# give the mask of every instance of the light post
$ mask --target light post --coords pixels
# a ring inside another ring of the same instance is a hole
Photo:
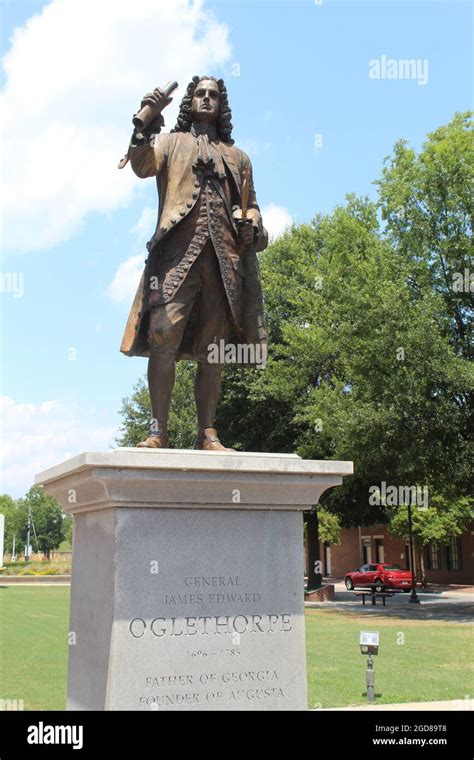
[[[416,589],[416,579],[415,574],[414,553],[413,538],[412,523],[412,518],[411,503],[409,498],[408,500],[408,513],[409,535],[410,568],[412,575],[412,586],[409,601],[411,603],[420,604],[420,600],[417,594]]]
[[[378,655],[379,645],[379,632],[375,631],[370,632],[366,631],[361,631],[359,641],[361,654],[367,655],[366,686],[367,690],[366,695],[369,702],[375,702],[375,679],[373,655]]]
[[[30,544],[31,524],[31,506],[29,503],[28,510],[27,535],[27,539],[25,557],[25,562],[28,563],[29,561]]]

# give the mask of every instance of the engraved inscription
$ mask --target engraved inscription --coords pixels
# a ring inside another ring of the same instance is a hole
[[[155,600],[156,607],[143,616],[137,609],[137,615],[128,621],[128,632],[138,651],[147,653],[149,666],[158,668],[156,673],[143,671],[137,683],[137,700],[139,709],[159,710],[174,709],[238,709],[244,708],[265,709],[264,701],[273,702],[278,709],[292,693],[292,677],[283,669],[281,673],[272,652],[285,651],[300,623],[291,613],[265,602],[263,591],[251,577],[215,573],[211,575],[196,574],[182,575],[172,587],[164,588]],[[271,644],[265,645],[265,637],[270,637]]]
[[[187,704],[202,704],[212,702],[233,703],[248,700],[263,700],[271,698],[284,698],[284,691],[278,683],[279,676],[276,670],[245,670],[243,671],[225,671],[221,673],[202,673],[198,675],[172,675],[146,676],[145,681],[146,688],[188,686],[194,686],[198,689],[212,685],[213,689],[206,692],[196,691],[143,695],[139,697],[140,706],[152,709],[158,709],[168,706],[177,706]]]
[[[206,587],[218,587],[241,586],[241,579],[237,576],[187,576],[184,580],[185,586]]]
[[[186,576],[183,581],[186,589],[196,589],[196,591],[185,591],[180,593],[164,594],[163,602],[167,605],[201,605],[205,603],[212,604],[235,603],[256,603],[261,601],[261,594],[256,591],[245,591],[241,590],[242,580],[240,576]],[[222,589],[218,592],[214,589]]]
[[[133,618],[129,625],[129,632],[135,638],[139,639],[146,635],[150,635],[160,638],[164,636],[192,636],[197,634],[206,635],[212,634],[216,635],[236,633],[240,634],[251,633],[272,633],[276,631],[287,632],[292,631],[291,620],[291,613],[262,615],[256,614],[240,614],[233,616],[226,615],[176,618],[157,617],[148,622],[141,618]]]

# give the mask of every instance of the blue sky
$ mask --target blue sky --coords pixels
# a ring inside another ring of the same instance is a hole
[[[96,3],[97,32],[87,22],[88,0],[55,0],[51,3],[17,1],[1,4],[2,86],[9,119],[2,142],[5,155],[7,190],[2,251],[2,272],[23,278],[23,294],[18,298],[4,282],[2,301],[2,394],[4,400],[4,490],[18,497],[31,485],[35,473],[83,450],[112,446],[121,400],[146,371],[146,359],[122,357],[118,349],[148,239],[154,231],[156,199],[154,180],[135,180],[129,167],[120,172],[114,167],[126,148],[132,115],[145,91],[176,77],[180,86],[175,99],[179,102],[188,79],[195,73],[210,73],[225,78],[233,114],[235,140],[252,158],[258,200],[275,235],[287,219],[306,222],[317,212],[328,212],[350,192],[374,195],[373,182],[397,139],[404,138],[418,148],[427,133],[450,119],[455,112],[471,108],[472,89],[471,5],[467,2],[348,2],[301,0],[261,0],[205,2],[186,17],[187,0],[168,2],[144,0]],[[387,58],[427,60],[428,81],[423,85],[412,79],[370,79],[369,60]],[[165,112],[166,131],[175,123],[176,103]],[[315,147],[316,135],[321,135],[322,147]]]

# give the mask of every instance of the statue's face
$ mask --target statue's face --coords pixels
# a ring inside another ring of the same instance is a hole
[[[219,88],[217,82],[208,79],[204,79],[197,84],[192,101],[192,115],[195,120],[208,123],[214,123],[218,120],[220,105],[220,97]]]

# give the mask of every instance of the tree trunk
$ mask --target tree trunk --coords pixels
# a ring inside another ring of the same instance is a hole
[[[427,587],[427,583],[425,571],[424,555],[423,548],[420,548],[418,551],[419,562],[420,566],[420,573],[421,579],[420,577],[422,587],[425,588]]]
[[[316,506],[307,516],[307,537],[308,559],[308,581],[307,590],[310,591],[320,588],[322,584],[322,570],[320,557],[319,536],[319,528],[317,512]]]

